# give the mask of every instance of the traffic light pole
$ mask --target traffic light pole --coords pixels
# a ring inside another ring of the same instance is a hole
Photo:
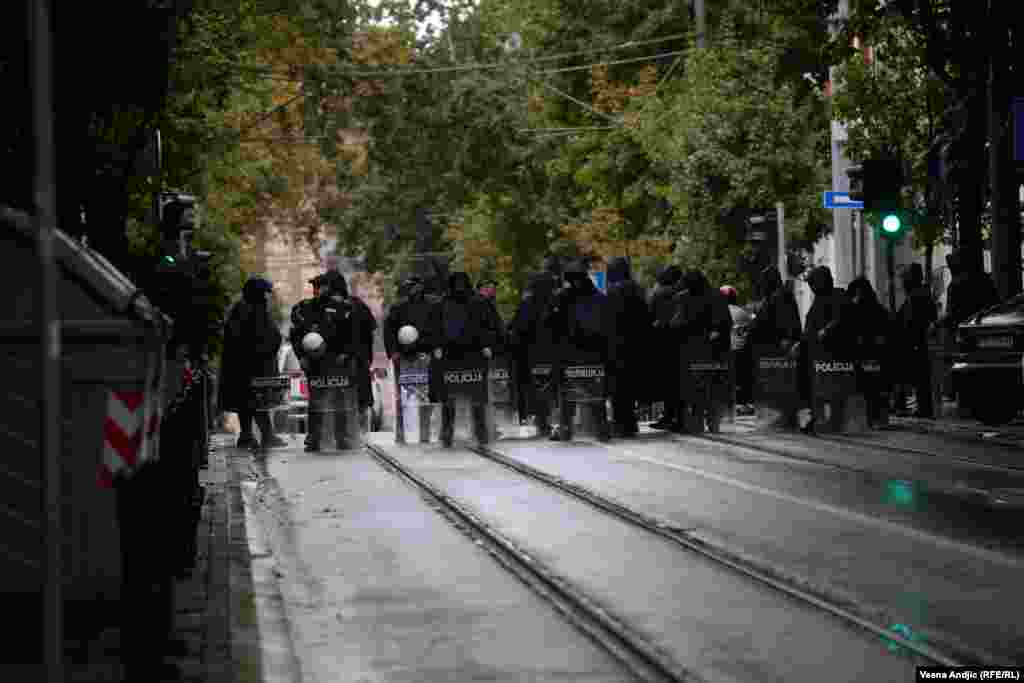
[[[895,250],[896,240],[892,239],[885,239],[889,288],[889,297],[890,311],[896,312],[896,293],[895,270]]]

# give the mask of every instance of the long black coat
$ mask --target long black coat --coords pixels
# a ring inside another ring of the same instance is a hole
[[[524,415],[535,412],[538,408],[536,404],[537,397],[533,391],[532,366],[542,363],[555,363],[562,354],[557,333],[552,324],[548,314],[554,303],[554,279],[547,272],[531,275],[527,290],[508,328],[508,343],[516,365],[516,382],[520,399],[520,413]]]
[[[239,413],[250,409],[251,401],[251,380],[255,377],[278,375],[277,356],[282,340],[282,335],[265,307],[256,306],[243,299],[231,309],[225,327],[223,360],[219,392],[222,410]]]
[[[651,376],[652,319],[643,288],[632,277],[625,259],[612,259],[608,268],[609,283],[607,297],[610,325],[609,363],[610,391],[622,390],[632,396],[647,400],[652,398],[648,380]]]
[[[554,305],[548,315],[547,324],[555,331],[557,343],[564,353],[597,359],[604,363],[608,361],[610,350],[610,341],[613,330],[606,295],[597,289],[589,278],[581,278],[578,285],[564,288],[556,295]]]

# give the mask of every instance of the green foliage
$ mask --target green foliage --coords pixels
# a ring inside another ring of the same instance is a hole
[[[876,58],[870,63],[859,53],[850,56],[836,68],[836,90],[831,101],[835,117],[846,124],[849,138],[845,149],[851,158],[862,160],[878,157],[893,157],[903,160],[912,171],[907,183],[908,197],[904,205],[922,204],[930,219],[915,222],[912,232],[915,246],[922,249],[942,240],[944,229],[929,181],[929,152],[940,129],[943,109],[950,94],[948,89],[929,67],[925,47],[917,41],[913,31],[901,17],[882,19],[874,24],[870,39]]]
[[[786,210],[787,236],[791,239],[814,240],[821,234],[827,219],[819,205],[819,191],[828,181],[824,162],[828,128],[822,107],[812,99],[798,102],[793,87],[786,83],[774,85],[780,49],[771,45],[741,46],[734,34],[722,29],[714,44],[702,50],[692,50],[687,56],[682,79],[666,88],[661,99],[645,101],[635,136],[652,158],[667,169],[668,185],[661,191],[673,206],[673,232],[677,239],[677,255],[683,265],[703,269],[714,282],[739,282],[744,278],[738,267],[747,217],[782,201]]]

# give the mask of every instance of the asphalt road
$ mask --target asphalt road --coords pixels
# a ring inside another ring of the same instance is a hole
[[[684,532],[686,537],[958,661],[1017,664],[1024,660],[1024,618],[1020,614],[1024,557],[1019,511],[985,505],[987,492],[1021,489],[1024,473],[1015,471],[1013,455],[932,435],[879,433],[866,443],[840,443],[793,435],[733,434],[733,443],[652,434],[604,445],[586,441],[564,444],[532,439],[503,439],[493,450],[595,492]],[[621,665],[510,574],[430,502],[363,451],[306,455],[296,447],[271,454],[250,511],[260,523],[250,530],[272,553],[305,681],[632,680]],[[923,660],[908,650],[635,527],[462,447],[394,446],[391,434],[377,434],[372,442],[471,511],[699,680],[714,681],[909,680]]]

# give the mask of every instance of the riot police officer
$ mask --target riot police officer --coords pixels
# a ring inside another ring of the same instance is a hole
[[[436,302],[427,297],[425,284],[422,278],[414,275],[402,282],[400,288],[400,300],[389,310],[384,323],[384,342],[386,351],[393,364],[395,377],[399,377],[402,364],[414,362],[417,357],[430,353],[439,345],[440,327],[440,308]],[[420,409],[420,442],[429,442],[430,405],[422,405]],[[432,372],[429,379],[428,398],[431,403],[439,400],[441,384],[441,372]],[[417,330],[416,341],[405,346],[398,341],[398,331],[405,326],[411,326]],[[404,440],[404,425],[401,399],[397,403],[396,431],[400,442]]]
[[[479,358],[484,361],[489,360],[499,339],[500,330],[496,329],[488,304],[474,291],[468,275],[463,272],[453,272],[449,277],[448,293],[441,305],[441,322],[439,343],[434,352],[435,359],[464,360]],[[442,418],[442,442],[447,448],[453,444],[455,408],[454,400],[444,390]],[[477,403],[472,406],[472,418],[474,431],[479,441],[486,442],[488,437],[484,404]]]
[[[342,274],[332,271],[319,276],[319,296],[311,300],[304,300],[292,308],[290,339],[308,378],[333,374],[348,375],[355,380],[360,391],[363,373],[368,374],[368,361],[365,350],[366,322],[358,304],[348,295],[347,285]],[[306,452],[319,452],[324,413],[314,408],[325,404],[330,388],[313,386],[310,382],[310,407]],[[345,415],[338,411],[335,424],[335,439],[339,449],[347,447]],[[316,354],[303,347],[303,337],[312,332],[318,333],[324,340],[323,349]]]

